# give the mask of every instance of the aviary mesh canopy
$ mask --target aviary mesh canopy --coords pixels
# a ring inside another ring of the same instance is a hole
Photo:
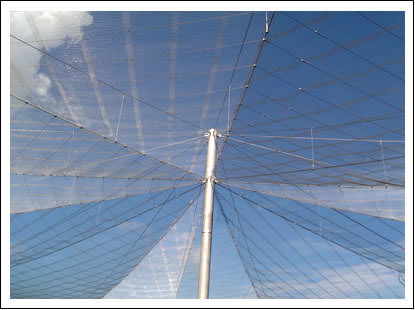
[[[207,131],[211,128],[218,130],[215,197],[210,285],[210,298],[404,298],[405,284],[405,160],[404,33],[405,17],[403,12],[12,12],[11,17],[11,85],[10,108],[11,184],[10,217],[11,298],[197,298]]]

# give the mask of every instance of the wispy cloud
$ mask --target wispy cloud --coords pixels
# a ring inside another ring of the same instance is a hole
[[[334,269],[324,268],[318,270],[319,275],[315,269],[307,271],[314,280],[314,282],[306,281],[301,281],[301,285],[293,279],[284,279],[284,281],[260,281],[255,285],[267,295],[273,297],[273,292],[277,296],[291,295],[301,299],[300,293],[309,298],[317,298],[310,292],[315,292],[321,294],[321,298],[334,298],[323,292],[323,289],[337,298],[404,298],[404,288],[399,282],[398,278],[399,274],[376,263],[361,263],[349,267],[345,266]],[[293,275],[296,270],[292,270]],[[290,272],[289,269],[284,271]],[[284,292],[279,288],[283,288]]]
[[[48,52],[68,42],[78,42],[81,32],[81,27],[92,24],[93,18],[88,12],[31,12],[29,15],[24,12],[11,12],[11,23],[12,35],[31,44],[37,48],[42,49]],[[52,84],[50,77],[39,71],[43,54],[36,50],[12,38],[11,41],[10,52],[12,68],[11,73],[11,92],[16,95],[21,97],[34,96],[40,100],[50,98],[50,91]],[[79,23],[74,23],[74,18]]]

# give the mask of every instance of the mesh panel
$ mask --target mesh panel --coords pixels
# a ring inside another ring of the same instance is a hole
[[[371,187],[339,185],[335,186],[292,185],[288,184],[247,183],[247,182],[230,181],[225,183],[235,187],[288,199],[320,206],[374,216],[403,222],[405,218],[404,188],[400,188],[388,186],[375,186]]]
[[[104,298],[176,298],[178,290],[189,255],[200,217],[200,211],[202,207],[202,201],[199,191],[199,196],[193,204],[180,219],[152,250],[133,271],[107,294]]]
[[[75,206],[12,215],[11,248],[11,298],[100,298],[124,278],[143,258],[185,211],[199,193],[199,185],[183,189],[173,189],[156,194],[142,195],[94,204]],[[12,223],[25,223],[21,227]]]
[[[176,185],[194,183],[198,178],[185,171],[138,152],[113,140],[110,140],[49,114],[31,105],[13,99],[11,130],[11,190],[12,212],[16,213],[79,203],[84,203],[143,193],[153,190],[158,190]]]
[[[403,297],[404,291],[399,282],[399,274],[404,271],[404,227],[403,223],[328,209],[265,196],[262,194],[250,195],[249,192],[222,187],[217,191],[219,208],[224,215],[257,293],[261,298],[390,298]]]
[[[380,27],[364,14],[340,12],[335,14],[279,12],[273,15],[272,26],[264,41],[263,46],[242,102],[234,112],[231,130],[225,136],[216,176],[225,183],[286,198],[403,221],[404,217],[404,112],[404,71],[402,38],[396,34],[402,31],[403,23],[402,15],[387,16],[380,14],[377,18],[390,21],[387,27]],[[378,53],[374,58],[368,51],[390,44],[395,47],[388,53]],[[337,24],[343,18],[347,18],[347,25]],[[353,23],[359,31],[350,28]]]
[[[215,203],[215,216],[212,247],[211,298],[404,298],[404,292],[405,159],[404,112],[404,12],[12,12],[11,20],[11,298],[196,298],[200,244],[201,199],[206,151],[205,133],[211,128],[218,129]]]
[[[244,80],[251,67],[251,62],[263,25],[262,18],[249,13],[194,12],[160,13],[154,14],[123,12],[91,13],[79,14],[70,12],[66,19],[58,14],[46,16],[42,13],[28,12],[17,12],[13,18],[21,24],[12,27],[11,46],[12,52],[31,55],[38,60],[13,63],[11,74],[11,89],[13,93],[75,123],[107,137],[112,138],[135,149],[200,173],[204,171],[199,152],[202,144],[194,139],[190,145],[174,144],[203,135],[211,126],[226,128],[227,114],[223,107],[224,96],[229,93],[228,83],[231,79],[231,103],[234,107],[243,88]],[[49,18],[63,28],[68,27],[67,32],[57,33],[43,28],[42,18]],[[35,81],[44,80],[42,93]],[[189,159],[179,155],[187,152],[193,156]],[[159,146],[170,145],[161,151]],[[19,27],[28,28],[25,33]]]

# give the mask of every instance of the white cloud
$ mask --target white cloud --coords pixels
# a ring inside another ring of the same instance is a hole
[[[40,49],[44,49],[49,52],[54,49],[66,43],[73,43],[78,41],[81,36],[81,27],[89,25],[93,22],[93,17],[87,12],[11,12],[11,35],[31,44]],[[10,53],[11,69],[11,92],[16,95],[21,97],[34,96],[38,99],[45,100],[50,94],[49,92],[52,85],[51,77],[39,71],[43,54],[11,37],[11,49]]]
[[[118,228],[118,229],[126,231],[142,231],[147,225],[144,223],[140,222],[136,220],[137,221],[130,221],[124,222],[117,226]]]
[[[107,298],[175,298],[179,287],[184,265],[188,261],[184,259],[189,250],[191,250],[192,243],[187,241],[193,240],[196,227],[191,227],[193,214],[197,210],[189,209],[183,216],[155,246],[147,256],[115,287],[104,297]]]
[[[276,292],[278,287],[283,287],[285,291],[294,296],[298,296],[298,291],[311,298],[315,298],[315,296],[310,294],[310,291],[319,292],[322,298],[331,298],[321,290],[323,288],[337,298],[346,298],[345,293],[351,298],[403,298],[404,294],[404,287],[398,281],[398,273],[382,266],[376,263],[362,263],[356,265],[340,267],[333,269],[319,269],[319,273],[324,275],[326,279],[322,278],[318,275],[316,270],[308,271],[309,275],[314,279],[321,278],[313,282],[305,281],[301,281],[301,285],[293,279],[286,279],[283,281],[268,282],[264,281],[256,284],[257,287],[270,289]],[[295,276],[295,270],[284,269],[288,272],[292,272]],[[280,270],[276,270],[276,273],[282,274]]]
[[[44,97],[48,95],[48,90],[50,89],[51,83],[50,79],[45,75],[42,73],[40,73],[36,75],[34,81],[34,89],[37,95]]]

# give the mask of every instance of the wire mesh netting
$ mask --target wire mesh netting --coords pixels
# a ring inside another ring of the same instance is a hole
[[[405,95],[405,12],[312,12],[11,12],[10,176],[11,180],[10,219],[11,298],[196,298],[198,285],[207,144],[205,134],[211,128],[218,130],[210,292],[209,298],[405,298]]]

